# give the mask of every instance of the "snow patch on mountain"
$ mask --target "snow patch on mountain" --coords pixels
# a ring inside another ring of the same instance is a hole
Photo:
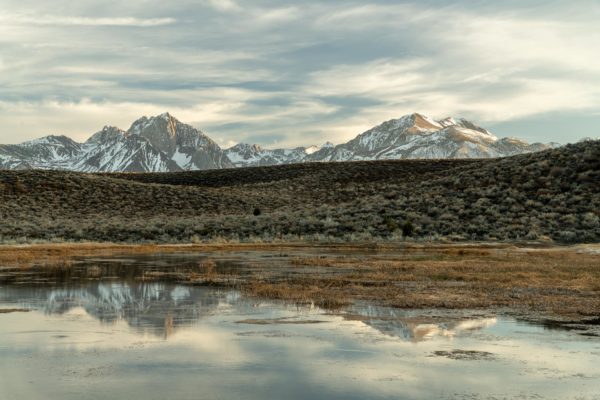
[[[312,154],[320,149],[316,146],[300,147],[289,149],[265,149],[258,145],[253,144],[240,143],[224,151],[235,167],[259,166],[285,164],[303,162],[307,155]]]
[[[465,119],[457,120],[451,117],[438,121],[418,113],[387,121],[359,135],[350,141],[328,149],[322,149],[307,157],[306,161],[326,161],[425,158],[482,158],[499,157],[542,150],[548,148],[555,147],[555,143],[546,145],[538,143],[530,145],[522,140],[499,139],[490,132]]]

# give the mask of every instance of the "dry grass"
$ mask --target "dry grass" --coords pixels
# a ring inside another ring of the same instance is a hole
[[[0,309],[0,314],[4,314],[22,312],[29,312],[32,310],[27,309],[11,308],[9,309]]]
[[[136,244],[96,243],[90,242],[88,243],[67,243],[20,245],[0,245],[0,267],[22,267],[67,265],[77,258],[82,257],[99,257],[132,254],[165,254],[183,252],[206,252],[246,250],[250,251],[261,250],[270,251],[307,248],[307,243],[282,242],[278,243],[241,243],[231,242],[184,245]],[[324,250],[392,250],[405,249],[416,250],[424,248],[439,249],[450,252],[464,253],[474,251],[468,248],[472,245],[441,245],[429,246],[421,244],[365,243],[356,243],[354,244],[310,244],[311,248],[320,248]],[[332,262],[330,258],[316,257],[310,259],[304,258],[295,258],[292,263],[307,265],[322,265]],[[510,246],[505,244],[499,244],[494,246],[486,245],[494,248]]]
[[[127,245],[108,243],[62,243],[60,244],[46,244],[17,246],[5,245],[0,245],[0,267],[17,267],[26,268],[36,266],[62,266],[67,265],[77,258],[84,257],[100,257],[133,254],[165,254],[183,252],[202,252],[228,250],[271,250],[285,248],[292,248],[299,246],[292,243],[279,245],[267,244],[238,244],[234,243],[189,245],[165,245],[149,244]]]
[[[133,246],[106,244],[86,243],[88,244],[65,244],[43,245],[7,246],[0,246],[0,266],[9,267],[17,267],[26,268],[34,266],[68,266],[76,257],[97,256],[111,256],[117,254],[123,254],[127,253],[132,254],[148,254],[166,251],[154,245],[145,245]]]
[[[309,266],[319,265],[340,272],[327,278],[308,276],[295,282],[297,287],[318,287],[313,296],[336,296],[340,292],[351,298],[382,302],[388,305],[406,308],[481,308],[500,307],[549,313],[555,315],[565,315],[596,316],[600,314],[600,256],[593,254],[580,253],[574,248],[536,250],[532,249],[449,249],[429,250],[425,254],[412,252],[396,258],[378,256],[342,257],[294,260],[294,264]]]
[[[349,305],[351,302],[350,298],[342,291],[336,290],[333,286],[325,287],[307,282],[267,282],[263,280],[251,280],[246,284],[242,284],[242,290],[248,295],[262,298],[286,300],[298,304],[312,304],[323,308],[334,309]]]

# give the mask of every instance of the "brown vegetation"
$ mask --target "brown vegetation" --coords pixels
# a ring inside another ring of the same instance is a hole
[[[27,309],[20,309],[12,308],[10,309],[0,309],[0,314],[4,314],[20,312],[28,312],[31,310]]]
[[[254,282],[244,289],[250,293],[265,297],[288,298],[306,297],[318,300],[320,304],[334,303],[341,300],[342,305],[350,299],[361,299],[401,308],[451,308],[468,309],[477,308],[508,309],[557,315],[600,316],[600,256],[596,254],[582,254],[570,249],[470,249],[449,247],[445,249],[418,251],[412,250],[400,256],[388,256],[384,254],[356,257],[312,257],[292,260],[294,266],[318,266],[322,268],[320,274],[301,274],[293,278],[281,281],[269,279],[263,276],[259,283]]]

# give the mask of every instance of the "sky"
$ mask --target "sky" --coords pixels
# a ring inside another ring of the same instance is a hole
[[[533,142],[571,142],[600,135],[600,0],[410,1],[305,0],[299,1],[241,0],[114,0],[92,1],[0,0],[0,143],[16,143],[49,134],[64,134],[82,142],[107,124],[127,129],[136,118],[167,112],[199,128],[225,148],[238,142],[256,143],[270,148],[343,142],[384,121],[417,111],[437,119],[451,116],[468,118],[500,136],[515,136]]]

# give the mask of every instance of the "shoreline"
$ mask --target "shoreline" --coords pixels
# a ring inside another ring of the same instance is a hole
[[[91,241],[73,242],[69,241],[59,242],[4,243],[0,242],[0,250],[29,248],[38,249],[84,248],[89,249],[132,249],[137,248],[146,250],[155,248],[166,249],[222,249],[257,248],[264,249],[287,248],[334,248],[395,250],[419,248],[471,248],[475,247],[490,248],[525,248],[560,249],[586,247],[600,249],[600,243],[564,243],[549,241],[436,241],[423,240],[389,241],[384,240],[380,241],[347,242],[325,241],[281,241],[260,242],[225,241],[178,243],[162,243],[158,242],[140,243],[114,242],[97,242]]]

